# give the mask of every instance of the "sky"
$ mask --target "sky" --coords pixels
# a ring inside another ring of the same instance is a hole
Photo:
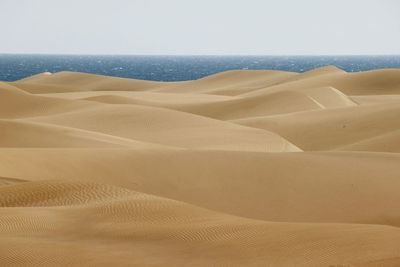
[[[178,55],[297,55],[400,54],[400,0],[208,0],[0,0],[0,53],[86,54]]]

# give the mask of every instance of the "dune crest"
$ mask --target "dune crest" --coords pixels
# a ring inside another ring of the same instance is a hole
[[[231,70],[192,81],[174,82],[156,82],[71,72],[43,73],[14,82],[0,82],[0,266],[195,266],[362,267],[400,267],[400,118],[400,69],[388,69],[354,73],[348,73],[334,66],[326,66],[302,73],[267,70]]]

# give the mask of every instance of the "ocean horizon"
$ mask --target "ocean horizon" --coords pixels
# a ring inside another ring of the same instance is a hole
[[[246,56],[240,55],[225,56],[211,55],[198,56],[184,55],[66,55],[44,54],[0,54],[0,81],[14,81],[43,72],[52,72],[67,71],[82,72],[119,77],[158,81],[181,81],[198,79],[213,74],[224,71],[236,69],[247,69],[258,70],[265,69],[298,72],[304,72],[316,68],[328,65],[333,65],[348,72],[355,72],[389,68],[400,68],[400,55],[324,55],[312,56],[304,55],[276,56],[250,55]]]

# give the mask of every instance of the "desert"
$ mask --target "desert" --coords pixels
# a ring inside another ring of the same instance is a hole
[[[372,267],[394,267],[400,264],[400,69],[386,69],[350,73],[333,66],[326,66],[302,73],[271,70],[231,70],[191,81],[161,82],[121,78],[74,72],[43,73],[12,82],[0,82],[0,266],[197,266]]]

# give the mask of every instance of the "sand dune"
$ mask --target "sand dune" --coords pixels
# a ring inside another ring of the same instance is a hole
[[[0,83],[0,118],[18,118],[31,117],[62,113],[72,111],[79,109],[84,109],[89,107],[91,103],[88,103],[76,101],[71,101],[64,99],[32,95],[20,89],[8,84]]]
[[[161,107],[224,120],[238,118],[268,115],[318,109],[353,106],[357,105],[356,101],[332,87],[323,87],[321,88],[312,88],[300,90],[293,90],[273,91],[262,96],[250,97],[231,97],[206,94],[192,93],[183,94],[171,93],[137,92],[112,92],[108,91],[100,92],[70,93],[48,94],[41,94],[45,96],[59,97],[69,99],[78,99],[103,103],[114,104],[120,104],[143,105],[155,107]]]
[[[139,80],[135,80],[115,77],[109,77],[98,75],[82,73],[77,73],[65,71],[48,75],[47,73],[37,75],[23,79],[16,83],[17,85],[24,87],[24,90],[34,93],[50,93],[59,92],[82,91],[100,91],[105,90],[120,91],[118,90],[127,91],[136,91],[152,89],[163,85],[164,83]],[[55,85],[55,90],[51,88]]]
[[[169,93],[173,92],[184,93],[204,93],[222,95],[236,95],[255,90],[267,86],[278,84],[294,76],[298,75],[297,73],[267,70],[234,70],[220,73],[197,80],[191,82],[187,82],[183,84],[178,84],[162,88],[156,89],[156,91],[168,92]]]
[[[338,70],[334,67],[326,68],[326,67],[316,71],[318,75],[309,75],[310,72],[301,74],[297,77],[284,83],[264,88],[247,93],[247,95],[261,95],[267,91],[276,90],[284,90],[292,88],[300,89],[315,88],[329,86],[333,87],[348,95],[395,95],[400,93],[400,69],[393,69],[377,70],[364,72],[348,73]],[[305,75],[302,80],[300,75]]]
[[[176,149],[173,147],[163,146],[161,145],[143,142],[135,140],[89,131],[66,127],[62,127],[54,125],[26,121],[10,120],[4,120],[0,119],[0,147],[13,147],[26,148],[30,147],[53,148],[57,147],[61,148],[70,147],[95,147],[126,147],[140,149],[154,149],[158,148],[167,149]]]
[[[400,265],[400,178],[400,96],[400,69],[387,69],[349,74],[331,65],[302,73],[240,70],[227,71],[197,80],[172,83],[136,80],[73,72],[43,73],[11,83],[0,82],[0,266],[217,266],[392,267]]]
[[[99,107],[50,116],[35,118],[34,121],[38,121],[104,133],[107,134],[125,138],[132,138],[138,140],[172,146],[186,148],[209,149],[239,150],[262,151],[266,152],[281,151],[300,151],[297,147],[293,145],[280,136],[268,131],[240,126],[232,123],[219,121],[186,113],[179,112],[171,110],[135,105],[105,105]]]
[[[273,153],[222,151],[153,150],[101,149],[92,150],[82,149],[22,149],[5,148],[0,150],[1,176],[19,178],[34,181],[54,179],[61,180],[74,180],[118,185],[122,187],[178,200],[215,210],[240,216],[273,221],[365,223],[400,225],[400,220],[392,215],[400,208],[399,193],[397,192],[399,155],[391,153],[356,153],[342,152],[300,153]],[[16,169],[12,159],[20,158],[20,168]],[[342,167],[352,161],[354,165]],[[383,176],[387,181],[381,184]]]
[[[398,254],[397,246],[400,238],[400,229],[393,227],[373,225],[341,224],[278,223],[248,219],[217,213],[180,202],[105,185],[87,184],[64,182],[36,182],[4,187],[0,189],[0,204],[5,210],[5,216],[1,218],[0,232],[5,232],[2,241],[8,246],[2,246],[2,254],[6,257],[3,263],[11,266],[26,263],[36,265],[45,262],[52,264],[106,266],[111,264],[123,266],[148,264],[151,260],[155,265],[164,263],[180,265],[190,262],[197,266],[219,264],[261,265],[267,262],[279,266],[318,266],[314,262],[328,266],[336,263],[343,264],[361,264],[370,263],[385,258],[392,262]],[[78,253],[68,259],[64,259],[59,249]],[[12,251],[17,246],[20,250],[20,260],[15,261]],[[10,231],[22,235],[19,239],[8,235]],[[34,252],[46,251],[38,257],[34,257]],[[33,234],[35,238],[25,238]],[[79,238],[79,242],[74,242],[74,238]],[[310,240],[304,244],[304,239]],[[271,250],[275,255],[271,257]],[[363,247],[362,251],[356,248]],[[110,255],[114,256],[112,261]]]
[[[400,95],[365,95],[361,96],[352,96],[351,99],[355,102],[359,104],[375,104],[393,102],[399,102],[400,100]]]
[[[313,88],[301,90],[282,90],[267,92],[261,95],[246,97],[240,97],[223,101],[211,103],[199,104],[176,108],[179,110],[214,118],[225,120],[278,114],[320,109],[335,107],[343,107],[356,105],[356,103],[334,88],[330,87],[324,87],[322,88]]]
[[[386,133],[364,140],[339,148],[340,150],[361,151],[382,151],[400,153],[400,130],[396,130],[391,132]]]
[[[0,177],[0,186],[9,185],[18,183],[27,182],[26,180],[15,179],[15,178]]]
[[[399,129],[400,125],[399,115],[400,109],[400,102],[393,103],[370,105],[355,107],[328,109],[298,113],[283,114],[274,116],[247,118],[233,121],[240,124],[276,132],[290,141],[302,149],[309,151],[312,150],[330,150],[335,149],[365,140]],[[385,151],[383,146],[381,151]]]

